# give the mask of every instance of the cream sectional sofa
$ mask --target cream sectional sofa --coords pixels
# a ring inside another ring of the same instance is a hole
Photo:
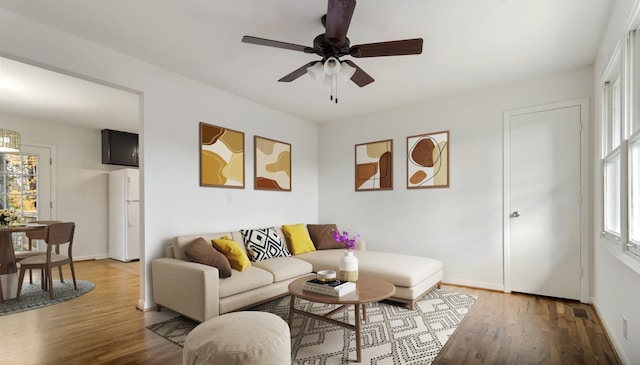
[[[319,250],[289,257],[276,257],[252,263],[250,267],[241,272],[234,269],[231,276],[223,279],[219,277],[218,268],[189,261],[184,251],[188,244],[200,237],[208,241],[226,236],[231,238],[245,250],[241,233],[236,231],[197,235],[176,236],[172,245],[167,247],[165,257],[152,260],[152,277],[154,296],[158,309],[165,307],[198,321],[203,322],[218,315],[247,308],[288,294],[288,284],[298,278],[323,269],[332,269],[337,271],[339,259],[345,254],[343,249]],[[374,251],[366,251],[364,241],[359,242],[355,256],[359,259],[359,271],[361,275],[375,275],[390,281],[396,286],[396,292],[390,300],[406,303],[412,309],[415,302],[434,287],[439,286],[443,274],[441,261],[423,257]],[[275,228],[284,243],[290,247],[286,237],[280,228]]]

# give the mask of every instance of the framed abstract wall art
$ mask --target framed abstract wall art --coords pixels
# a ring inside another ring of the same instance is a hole
[[[393,160],[393,140],[385,140],[355,145],[355,191],[386,190],[393,190],[393,170],[392,166]]]
[[[442,131],[433,133],[411,136],[407,137],[407,189],[426,188],[438,188],[449,187],[449,131]]]
[[[234,188],[244,188],[244,133],[226,128],[200,122],[199,126],[200,152],[200,186],[204,186]]]
[[[291,191],[291,144],[273,140],[264,137],[254,136],[254,170],[255,181],[254,188],[257,190]]]

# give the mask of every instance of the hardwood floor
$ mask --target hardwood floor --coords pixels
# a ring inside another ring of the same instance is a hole
[[[182,363],[182,348],[146,330],[147,325],[165,320],[176,315],[168,310],[143,312],[135,308],[139,296],[138,263],[123,263],[106,259],[76,263],[77,278],[96,282],[96,288],[91,292],[73,300],[36,310],[0,317],[0,364],[156,364],[177,365]],[[479,299],[436,359],[435,364],[619,364],[620,362],[608,341],[591,306],[569,301],[518,294],[511,294],[444,285],[443,289],[477,295]],[[589,319],[575,318],[573,308],[584,309]],[[67,268],[65,277],[71,278]]]
[[[443,285],[443,289],[479,296],[476,302],[434,361],[433,365],[456,364],[621,364],[620,360],[611,345],[592,306],[574,301],[515,293],[509,294],[491,291]],[[588,318],[577,317],[582,315]]]
[[[36,310],[0,317],[0,364],[182,364],[182,348],[145,329],[147,325],[162,321],[176,314],[167,311],[159,312],[154,311],[144,312],[137,310],[136,306],[139,295],[138,262],[124,264],[110,259],[103,260],[75,262],[77,279],[95,281],[96,287],[93,291],[73,300]],[[65,278],[71,278],[68,266],[65,266]]]

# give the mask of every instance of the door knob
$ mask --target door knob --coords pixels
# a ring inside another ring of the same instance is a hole
[[[518,211],[514,211],[511,215],[511,217],[516,218],[520,216],[520,213]]]

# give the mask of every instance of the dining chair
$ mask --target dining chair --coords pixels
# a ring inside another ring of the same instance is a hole
[[[25,271],[31,269],[39,269],[44,270],[44,275],[42,279],[44,289],[48,288],[50,299],[54,299],[54,291],[51,271],[53,267],[57,267],[61,269],[62,265],[69,264],[75,289],[77,288],[72,256],[72,250],[75,227],[75,222],[62,222],[58,223],[52,223],[45,228],[45,236],[44,240],[47,245],[46,253],[37,256],[33,256],[25,259],[20,262],[20,270],[16,300],[19,300],[23,283]],[[68,251],[66,256],[59,254],[59,246],[68,243]]]
[[[44,240],[45,236],[45,228],[40,230],[35,230],[24,232],[28,240],[28,250],[26,251],[16,252],[15,255],[16,262],[19,262],[27,258],[34,256],[42,255],[44,251],[34,250],[34,240]],[[60,223],[61,221],[54,220],[48,221],[43,220],[41,221],[34,221],[29,223],[49,225],[53,223]],[[32,270],[29,270],[29,280],[30,284],[33,284]],[[62,270],[60,266],[59,268],[61,282],[63,281],[62,276]]]

